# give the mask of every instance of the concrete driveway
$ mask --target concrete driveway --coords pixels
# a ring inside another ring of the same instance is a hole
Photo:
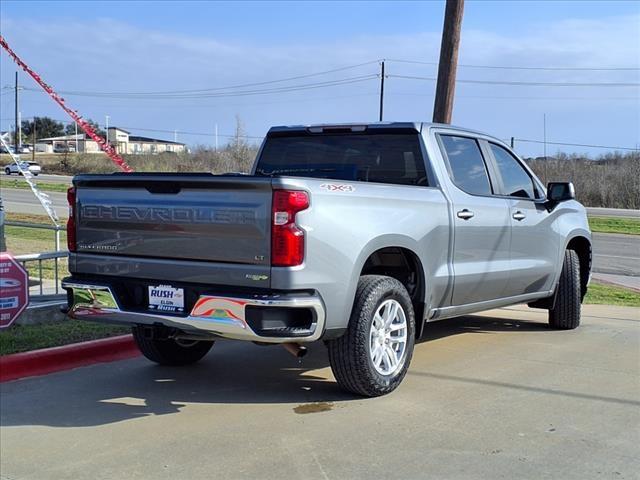
[[[583,326],[575,331],[552,331],[547,328],[545,312],[515,307],[428,325],[427,338],[417,346],[412,365],[403,385],[392,395],[376,399],[363,399],[343,394],[333,382],[324,347],[318,344],[301,364],[280,348],[221,341],[201,364],[187,369],[155,366],[142,359],[106,364],[1,385],[0,473],[3,479],[206,479],[262,478],[267,479],[482,478],[637,479],[640,471],[640,309],[602,306],[584,307]]]

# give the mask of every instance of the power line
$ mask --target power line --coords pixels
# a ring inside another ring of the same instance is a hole
[[[607,83],[601,83],[591,82],[587,83],[571,82],[533,82],[511,81],[477,80],[466,80],[456,79],[457,83],[477,84],[498,85],[525,86],[538,86],[561,87],[640,87],[640,83],[627,83],[623,82]],[[388,77],[416,80],[436,81],[436,78],[432,77],[428,77],[404,75],[389,74]]]
[[[376,78],[378,78],[378,74],[363,75],[328,81],[279,87],[267,89],[249,90],[244,90],[232,92],[209,93],[195,94],[130,95],[123,95],[116,93],[82,92],[66,91],[62,90],[58,92],[65,95],[101,98],[142,99],[140,100],[153,99],[177,99],[200,98],[217,98],[236,97],[277,93],[287,93],[297,91],[345,85],[362,82]],[[30,91],[39,91],[38,89],[30,88],[24,88]]]
[[[458,64],[458,67],[484,69],[524,70],[555,71],[640,71],[640,67],[556,67],[526,66],[512,66],[490,65]],[[398,59],[386,59],[387,61],[392,62],[411,64],[415,64],[435,66],[439,64],[436,62],[428,62],[408,60]]]
[[[634,148],[614,146],[595,145],[589,144],[579,144],[573,143],[557,142],[534,140],[515,138],[515,141],[530,143],[543,144],[565,146],[574,146],[592,148],[600,148],[605,149],[618,150],[639,151],[639,148]]]
[[[157,95],[164,95],[183,94],[211,92],[225,90],[234,90],[239,88],[243,88],[285,82],[329,74],[356,68],[380,62],[377,60],[372,60],[367,62],[346,66],[324,71],[311,73],[274,80],[219,87],[185,90],[158,91],[156,92],[81,92],[68,92],[60,91],[60,93],[71,94],[103,95],[107,96],[114,95],[138,96]]]
[[[456,95],[456,98],[488,99],[509,100],[633,100],[640,101],[640,97],[628,97],[580,96],[574,96],[570,97],[564,96],[510,96],[488,95]],[[400,92],[390,92],[386,95],[395,96],[414,96],[433,97],[435,93],[422,93]]]

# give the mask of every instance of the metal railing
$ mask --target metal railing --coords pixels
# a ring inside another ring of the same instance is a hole
[[[27,265],[28,262],[38,262],[38,276],[39,294],[43,295],[51,293],[53,292],[44,292],[43,266],[42,262],[46,260],[54,260],[54,293],[56,294],[60,293],[59,259],[68,257],[69,251],[56,251],[54,252],[48,252],[32,254],[18,255],[14,257],[16,261],[20,262],[22,264],[29,274],[29,278],[32,279],[32,270]]]
[[[4,225],[8,226],[23,227],[25,228],[42,229],[54,231],[53,237],[54,241],[54,247],[56,252],[60,250],[60,232],[66,230],[66,226],[56,225],[51,225],[31,223],[27,222],[11,221],[4,221]]]
[[[60,273],[60,259],[68,257],[69,252],[65,250],[60,250],[60,232],[66,229],[62,226],[13,221],[5,221],[3,225],[7,226],[40,229],[53,231],[53,239],[55,251],[17,255],[13,257],[23,265],[29,274],[29,279],[37,279],[37,287],[36,292],[40,295],[45,295],[51,293],[57,294],[61,292],[60,283],[61,278]],[[53,260],[53,264],[54,276],[52,288],[53,292],[49,291],[45,293],[45,280],[43,277],[43,261]],[[37,278],[34,274],[34,269],[29,265],[37,263]]]

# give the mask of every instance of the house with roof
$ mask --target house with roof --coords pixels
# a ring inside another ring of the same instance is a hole
[[[186,145],[183,143],[148,137],[133,135],[128,131],[118,127],[109,127],[107,131],[107,140],[116,150],[119,154],[158,154],[167,152],[174,153],[182,153],[187,151]],[[77,135],[69,135],[38,139],[36,145],[36,151],[52,153],[66,151],[85,153],[100,153],[101,151],[97,143],[85,134],[81,133]]]

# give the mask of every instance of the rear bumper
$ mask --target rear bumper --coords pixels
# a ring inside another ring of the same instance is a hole
[[[169,315],[148,311],[127,311],[122,308],[109,285],[90,282],[78,282],[68,279],[63,281],[62,286],[69,294],[69,306],[68,315],[73,318],[100,322],[133,325],[161,325],[193,335],[211,336],[270,343],[311,342],[320,339],[324,330],[326,316],[323,302],[317,294],[283,294],[239,296],[201,295],[187,316]],[[274,321],[272,317],[287,314],[303,314],[307,321],[304,329],[268,328],[259,329],[255,326]]]

